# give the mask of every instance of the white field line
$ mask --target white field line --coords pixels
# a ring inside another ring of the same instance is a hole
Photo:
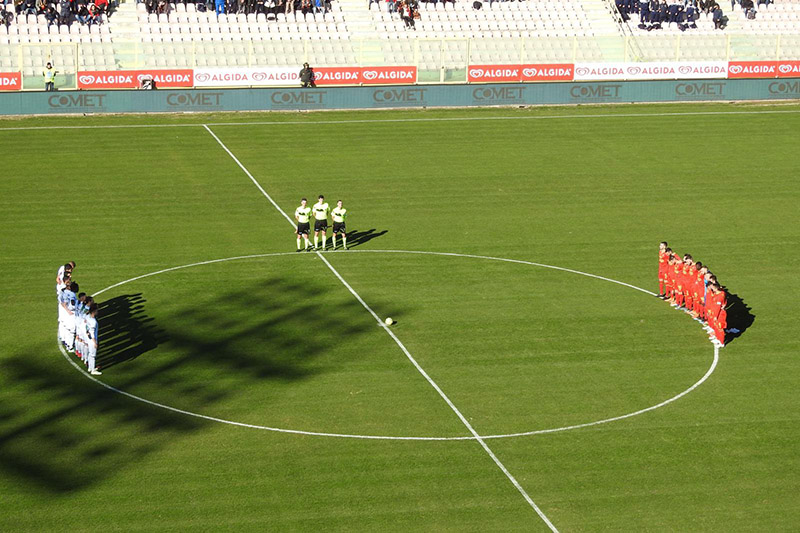
[[[465,417],[444,392],[415,359],[395,334],[328,261],[320,252],[315,252],[318,256],[350,292],[395,342],[418,371],[429,383],[457,416],[485,451],[539,516],[554,533],[557,529],[494,453]]]
[[[134,277],[117,283],[102,289],[92,294],[92,298],[109,290],[134,281],[164,273],[191,267],[228,261],[255,258],[288,255],[295,255],[290,252],[279,252],[279,253],[247,255],[204,261],[168,268]]]
[[[114,392],[149,405],[177,413],[219,423],[253,429],[265,430],[283,433],[311,436],[338,437],[374,440],[395,440],[438,441],[461,440],[473,440],[473,437],[416,437],[355,435],[295,430],[243,423],[200,414],[149,400],[114,387],[92,376],[72,359],[59,341],[58,345],[62,354],[68,362],[87,378],[107,389]]]
[[[235,126],[267,125],[271,126],[292,125],[360,124],[447,122],[500,121],[511,121],[573,119],[610,118],[634,118],[700,116],[791,114],[798,114],[800,110],[759,110],[749,111],[742,110],[734,111],[663,112],[655,113],[622,113],[543,115],[537,116],[502,116],[480,117],[458,117],[379,119],[360,119],[289,121],[265,121],[197,123],[155,124],[103,125],[69,125],[0,127],[0,131],[51,130],[109,129],[163,128],[184,127]]]
[[[286,219],[295,229],[296,227],[295,222],[284,212],[272,198],[262,187],[252,175],[237,158],[207,125],[203,124],[203,128],[210,134],[227,153],[236,163],[240,168],[250,179],[259,190],[267,199]]]
[[[424,370],[412,356],[405,346],[382,320],[320,252],[316,252],[316,254],[348,290],[395,342],[418,371],[437,392],[461,421],[489,456],[537,514],[542,519],[552,532],[558,533],[557,529],[498,458],[469,422],[431,377]],[[224,144],[208,127],[204,126],[214,138],[258,187],[261,192],[272,204],[294,227],[294,223],[291,219],[272,199],[257,182],[247,170]]]
[[[314,436],[384,440],[439,441],[464,440],[474,440],[475,436],[449,437],[399,436],[351,434],[320,432],[279,428],[268,426],[242,423],[208,416],[157,403],[108,386],[110,389],[140,401],[187,415],[223,423],[255,429]],[[496,439],[553,433],[594,426],[625,419],[657,409],[677,400],[694,390],[706,381],[714,371],[718,362],[718,350],[715,350],[714,358],[706,374],[686,390],[658,404],[630,413],[590,422],[567,426],[507,434],[480,435],[481,439]],[[398,250],[349,250],[346,254],[363,253],[399,253],[425,255],[437,255],[449,257],[462,257],[516,263],[554,269],[587,276],[632,288],[648,294],[655,294],[644,289],[619,281],[575,270],[532,262],[487,256],[441,252]],[[229,257],[192,263],[160,270],[127,279],[95,292],[92,296],[97,296],[109,290],[137,280],[181,269],[230,261],[283,256],[299,257],[296,252],[277,252]],[[106,384],[86,374],[89,379],[106,386]]]

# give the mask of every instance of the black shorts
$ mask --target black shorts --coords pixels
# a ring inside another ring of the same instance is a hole
[[[346,229],[345,224],[344,222],[338,223],[340,222],[333,222],[333,233],[335,234],[337,233],[346,234]]]
[[[327,219],[323,219],[325,220],[315,220],[314,230],[315,232],[320,231],[326,231],[326,230],[328,226]]]
[[[310,231],[310,226],[309,222],[299,222],[297,228],[297,232],[296,230],[297,235],[308,235]]]

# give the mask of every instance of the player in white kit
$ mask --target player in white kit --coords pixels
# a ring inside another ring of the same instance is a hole
[[[57,273],[56,282],[56,290],[58,296],[60,293],[66,286],[71,276],[71,273],[75,266],[75,261],[71,261],[64,265],[60,266]]]
[[[75,353],[79,358],[83,359],[84,354],[86,353],[85,346],[86,345],[84,331],[85,333],[84,324],[88,308],[86,301],[87,295],[82,292],[78,294],[78,299],[76,307],[75,316],[76,327],[75,328],[76,333],[75,338]]]
[[[78,284],[74,282],[70,282],[69,286],[63,289],[59,297],[59,331],[58,335],[60,340],[69,351],[74,351],[75,329],[75,312],[77,304],[77,292],[79,289]]]
[[[90,308],[84,324],[86,340],[87,340],[86,355],[86,359],[88,366],[88,370],[91,375],[101,375],[101,373],[96,367],[96,360],[98,345],[98,336],[99,330],[98,323],[96,318],[97,314],[97,307],[95,303]]]

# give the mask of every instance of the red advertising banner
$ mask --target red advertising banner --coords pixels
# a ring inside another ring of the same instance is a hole
[[[521,79],[521,65],[469,65],[467,72],[467,82],[519,82]]]
[[[366,84],[397,84],[416,83],[417,77],[417,67],[413,66],[385,66],[381,67],[363,67],[361,71],[361,83]]]
[[[523,65],[472,65],[468,66],[467,82],[482,82],[486,83],[493,82],[509,82],[558,81],[571,81],[574,77],[574,64],[527,64]]]
[[[21,75],[18,71],[14,73],[0,73],[0,90],[11,91],[17,91],[21,90]]]
[[[314,73],[314,78],[315,84],[319,86],[332,85],[353,85],[361,83],[362,77],[362,67],[320,67],[313,69]]]
[[[730,61],[728,68],[728,78],[773,78],[777,77],[778,61]]]
[[[780,60],[778,61],[733,61],[729,63],[728,74],[728,78],[769,78],[800,77],[800,61],[788,60]]]
[[[800,77],[800,61],[793,61],[783,60],[777,62],[778,77]]]
[[[142,79],[146,77],[151,78],[155,81],[157,87],[192,87],[194,83],[193,69],[152,69],[148,70],[112,71],[78,71],[78,89],[109,89],[138,88]]]
[[[139,81],[145,76],[149,76],[155,81],[158,88],[194,87],[194,78],[192,69],[146,69],[137,71],[137,81]]]

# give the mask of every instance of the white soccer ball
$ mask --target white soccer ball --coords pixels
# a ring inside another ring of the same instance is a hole
[[[394,322],[392,318],[391,317],[387,317],[384,321],[384,322],[387,326],[391,326],[393,323]]]

